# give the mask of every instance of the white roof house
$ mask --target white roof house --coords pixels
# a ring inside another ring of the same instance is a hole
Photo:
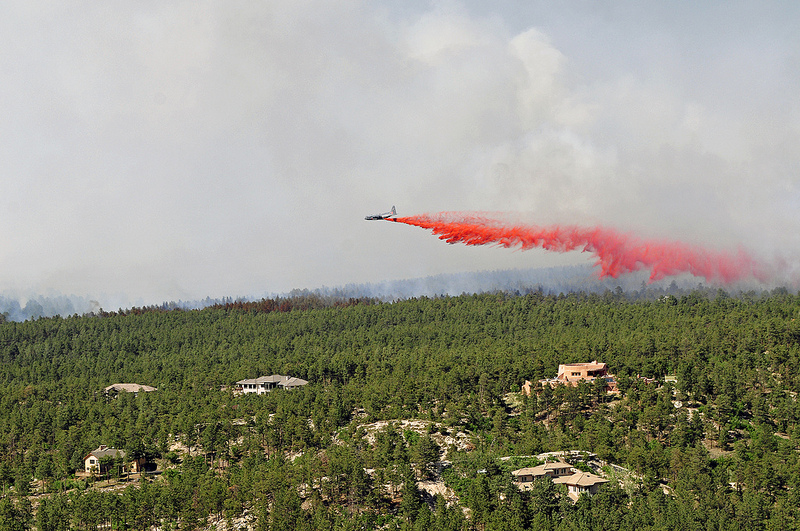
[[[282,375],[273,375],[269,376],[263,376],[253,379],[244,379],[235,383],[241,387],[243,393],[246,394],[252,393],[261,394],[267,393],[276,388],[289,390],[307,385],[309,381],[294,377]]]

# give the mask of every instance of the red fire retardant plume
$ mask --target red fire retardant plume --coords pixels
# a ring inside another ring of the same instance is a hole
[[[393,221],[431,230],[434,235],[450,244],[461,243],[468,245],[494,245],[525,250],[536,248],[559,252],[566,252],[576,250],[594,255],[600,268],[600,276],[617,278],[621,274],[649,269],[651,282],[668,276],[686,273],[705,278],[709,282],[729,283],[744,279],[760,277],[758,263],[743,251],[735,253],[716,252],[678,242],[653,241],[641,240],[633,236],[602,227],[586,228],[570,226],[557,226],[543,227],[519,225],[507,226],[500,221],[469,213],[447,212],[389,219]]]

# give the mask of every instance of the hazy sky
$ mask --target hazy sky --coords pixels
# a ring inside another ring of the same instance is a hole
[[[602,224],[648,237],[679,239],[723,249],[743,247],[783,266],[789,280],[800,270],[800,37],[800,4],[789,2],[537,2],[215,1],[66,2],[13,0],[0,7],[0,172],[0,292],[59,292],[96,298],[106,305],[225,296],[256,296],[283,291],[447,273],[584,262],[581,256],[450,246],[420,229],[362,219],[396,205],[401,215],[452,210],[511,212],[528,223]]]

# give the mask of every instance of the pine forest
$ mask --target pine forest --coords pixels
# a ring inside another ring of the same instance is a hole
[[[0,530],[176,530],[180,529],[333,530],[743,530],[800,530],[800,297],[782,289],[763,294],[700,290],[671,294],[622,293],[553,295],[496,293],[382,302],[369,299],[330,300],[313,296],[222,304],[198,310],[143,308],[0,324]],[[605,480],[596,492],[570,497],[566,486],[545,476],[523,486],[511,472],[545,463],[551,456]],[[604,362],[615,376],[618,393],[583,380],[577,385],[540,385],[539,380],[556,377],[561,363]],[[281,374],[309,382],[296,388],[244,394],[237,381]],[[100,459],[95,472],[86,474],[85,461],[92,450],[108,447],[122,451]],[[132,382],[156,390],[107,392],[108,386]]]

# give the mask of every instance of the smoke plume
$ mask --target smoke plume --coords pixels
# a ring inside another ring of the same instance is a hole
[[[525,250],[536,248],[563,253],[571,251],[590,252],[597,260],[596,265],[600,267],[600,277],[617,277],[623,274],[645,270],[650,272],[649,278],[651,282],[670,276],[688,273],[711,282],[727,284],[748,279],[764,279],[764,267],[742,250],[733,253],[714,251],[676,241],[643,240],[635,236],[604,227],[551,226],[543,227],[508,223],[479,214],[471,213],[446,212],[390,219],[395,222],[402,223],[430,230],[434,235],[450,244],[461,243],[468,245],[494,245]]]

